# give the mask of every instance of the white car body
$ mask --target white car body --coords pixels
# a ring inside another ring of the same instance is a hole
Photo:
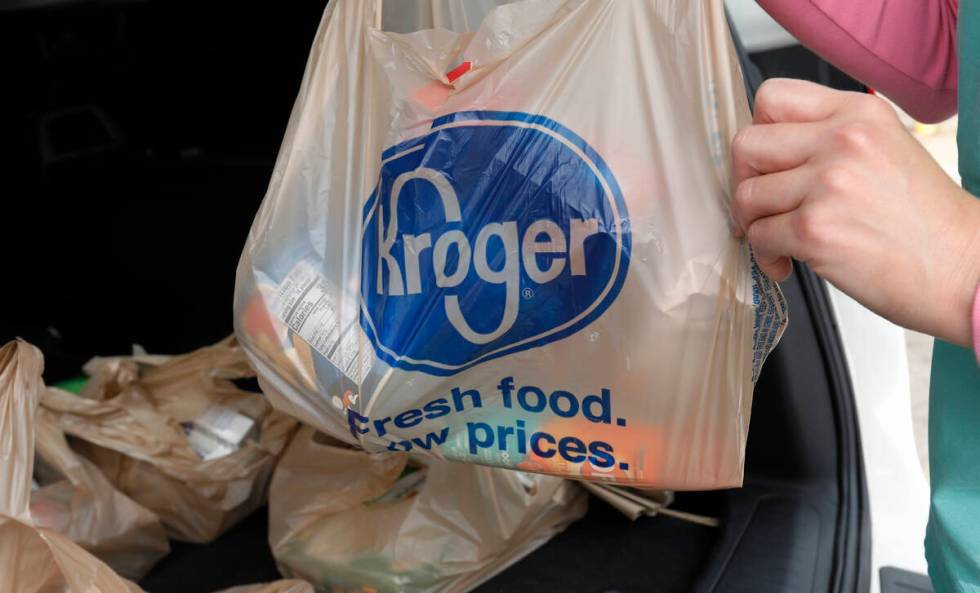
[[[725,4],[733,23],[746,50],[750,53],[775,49],[797,44],[797,40],[774,20],[753,0],[726,0]]]
[[[872,549],[871,592],[880,591],[879,568],[890,566],[920,573],[927,572],[923,543],[929,508],[929,486],[918,457],[913,431],[909,367],[904,330],[873,313],[831,286],[830,294],[854,389],[870,508]]]

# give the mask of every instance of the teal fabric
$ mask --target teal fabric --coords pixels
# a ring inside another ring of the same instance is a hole
[[[937,593],[980,593],[980,372],[973,351],[936,340],[934,349],[930,395],[929,424],[929,446],[931,489],[931,507],[926,539],[926,555],[934,588]]]
[[[931,375],[929,411],[929,445],[931,492],[930,516],[925,543],[930,575],[936,593],[980,593],[980,371],[973,351],[936,340]],[[960,0],[958,22],[959,79],[958,83],[959,117],[958,139],[959,168],[964,188],[975,196],[980,196],[980,0]]]

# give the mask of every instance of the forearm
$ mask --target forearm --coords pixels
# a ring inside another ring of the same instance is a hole
[[[920,121],[939,121],[955,113],[957,100],[956,27],[957,0],[913,0],[905,2],[884,0],[758,0],[759,4],[805,45],[852,76],[883,93]]]

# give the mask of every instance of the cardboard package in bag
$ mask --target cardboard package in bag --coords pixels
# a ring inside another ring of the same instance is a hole
[[[41,408],[37,413],[35,427],[35,465],[34,482],[40,486],[31,493],[30,509],[35,524],[63,534],[105,562],[121,575],[131,579],[138,579],[145,575],[159,559],[169,553],[169,544],[166,533],[157,515],[138,504],[115,488],[93,463],[75,453],[71,448],[53,413]]]
[[[30,510],[32,476],[34,467],[35,414],[43,387],[42,379],[43,359],[39,350],[19,339],[0,348],[0,591],[15,593],[45,593],[59,591],[94,593],[132,593],[139,590],[131,587],[108,566],[63,535],[34,524]]]
[[[431,29],[399,34],[384,30],[382,1],[336,0],[325,10],[267,193],[246,243],[236,276],[235,327],[272,405],[333,436],[371,451],[396,451],[639,487],[680,490],[730,487],[740,485],[754,381],[786,323],[786,305],[778,288],[755,269],[748,244],[733,237],[729,208],[731,179],[729,145],[738,128],[750,121],[747,99],[721,0],[526,0],[495,7],[473,33]]]
[[[377,593],[459,593],[470,590],[536,549],[585,513],[587,505],[586,494],[573,482],[553,477],[411,456],[403,453],[368,453],[356,450],[306,426],[297,433],[275,472],[270,490],[270,545],[281,571],[313,583],[320,590],[339,593],[371,591]]]
[[[64,432],[76,438],[76,450],[94,463],[119,490],[160,517],[169,534],[176,539],[201,543],[211,541],[266,502],[268,481],[277,460],[295,428],[297,422],[273,410],[261,395],[238,388],[232,379],[254,376],[240,347],[231,339],[177,357],[135,357],[136,364],[118,359],[100,359],[86,367],[94,383],[109,392],[83,390],[81,396],[49,388],[42,398],[42,407],[53,415]]]

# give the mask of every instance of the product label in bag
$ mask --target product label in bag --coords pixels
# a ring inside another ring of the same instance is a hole
[[[627,274],[631,246],[628,215],[619,186],[599,155],[574,133],[546,117],[510,112],[464,112],[436,119],[429,134],[385,150],[377,189],[365,206],[362,245],[362,325],[380,357],[393,366],[438,375],[451,375],[484,361],[553,342],[573,334],[600,316],[616,298]]]
[[[253,419],[225,406],[213,405],[204,410],[193,422],[184,422],[182,426],[189,443],[196,453],[204,460],[210,460],[228,455],[238,450],[246,439],[255,437],[258,427]]]
[[[361,331],[356,318],[343,322],[337,308],[330,297],[332,289],[326,279],[309,263],[301,260],[280,284],[269,306],[271,311],[332,365],[356,384],[360,384],[366,373],[373,365],[374,357],[371,348],[362,347]]]

